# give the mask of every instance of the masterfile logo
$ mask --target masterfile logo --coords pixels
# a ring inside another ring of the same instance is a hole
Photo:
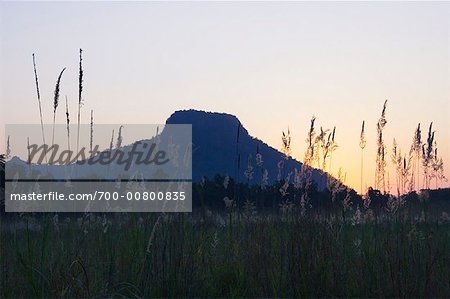
[[[6,125],[8,140],[8,154],[5,167],[6,171],[6,194],[5,211],[10,212],[126,212],[189,212],[192,208],[191,196],[192,164],[192,148],[191,125],[82,125],[81,132],[86,132],[78,149],[73,146],[76,142],[72,140],[65,125],[55,125],[54,136],[45,140],[53,140],[52,144],[43,143],[40,135],[41,125]],[[45,124],[46,132],[53,132],[53,128]]]

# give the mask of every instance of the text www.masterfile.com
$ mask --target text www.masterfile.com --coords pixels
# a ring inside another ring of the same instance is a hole
[[[9,197],[11,201],[98,201],[121,200],[125,199],[130,201],[134,200],[138,201],[140,200],[161,201],[165,200],[170,201],[184,201],[186,198],[186,191],[169,191],[165,192],[161,191],[131,191],[123,192],[97,191],[90,193],[71,193],[67,194],[54,191],[49,192],[43,193],[32,192],[30,193],[11,193]]]

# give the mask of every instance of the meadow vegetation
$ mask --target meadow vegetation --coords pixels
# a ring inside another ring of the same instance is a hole
[[[370,162],[364,160],[366,123],[362,121],[359,145],[361,152],[361,188],[359,193],[347,186],[341,170],[336,177],[327,174],[332,167],[332,155],[338,148],[337,129],[316,128],[317,118],[312,116],[306,135],[306,149],[301,168],[288,172],[284,170],[284,159],[279,161],[276,183],[269,184],[263,157],[256,147],[254,156],[240,157],[239,146],[240,122],[236,133],[236,174],[244,174],[245,181],[236,181],[233,177],[218,175],[193,184],[193,213],[45,213],[41,214],[23,213],[1,213],[1,298],[40,297],[75,298],[88,297],[374,297],[450,297],[450,189],[438,189],[445,181],[443,160],[440,155],[432,122],[428,127],[426,139],[422,141],[421,124],[414,131],[412,145],[403,153],[394,139],[390,158],[395,170],[394,178],[396,190],[392,191],[388,170],[389,156],[383,133],[387,122],[385,101],[376,127],[377,133],[374,187],[364,188],[363,168]],[[292,155],[290,129],[282,133],[282,152],[287,160]],[[80,121],[83,85],[82,49],[79,62],[78,126]],[[43,121],[35,58],[33,54],[33,62],[41,126]],[[4,189],[4,164],[10,157],[9,141],[6,154],[1,156],[1,182]],[[116,143],[113,130],[109,150],[122,144],[122,133],[119,127]],[[59,75],[55,91],[54,120],[59,98],[59,86],[63,70]],[[94,117],[91,109],[90,149],[92,154]],[[317,170],[326,180],[320,185],[312,176]],[[66,99],[67,126],[71,122]],[[70,130],[66,131],[70,149]],[[436,190],[430,189],[434,181]]]

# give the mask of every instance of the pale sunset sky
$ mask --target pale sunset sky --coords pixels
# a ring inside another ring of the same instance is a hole
[[[305,140],[311,116],[317,116],[316,126],[327,128],[337,127],[336,138],[339,147],[333,156],[331,172],[336,175],[340,166],[347,177],[347,183],[360,191],[360,158],[359,137],[362,120],[366,120],[365,185],[373,186],[375,167],[376,122],[380,115],[384,100],[388,99],[385,139],[390,157],[393,137],[397,139],[402,152],[409,152],[415,127],[420,121],[424,138],[430,122],[434,122],[439,153],[443,157],[446,176],[450,179],[450,2],[146,2],[0,2],[0,68],[1,126],[10,123],[40,123],[31,54],[36,54],[45,123],[52,123],[52,100],[57,76],[63,67],[68,67],[61,82],[61,96],[68,95],[74,123],[77,105],[78,48],[84,49],[84,105],[82,109],[82,123],[89,123],[89,110],[94,109],[96,123],[163,123],[175,110],[192,109],[229,113],[237,116],[250,134],[280,150],[281,132],[291,127],[293,156],[302,160],[306,147]],[[61,102],[56,122],[65,123],[64,106]],[[391,185],[395,185],[395,173],[388,158]],[[1,148],[5,149],[5,134],[3,128],[0,132]]]

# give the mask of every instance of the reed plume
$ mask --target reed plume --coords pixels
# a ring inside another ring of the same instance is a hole
[[[327,133],[327,131],[324,131],[322,127],[320,127],[320,132],[316,137],[314,144],[316,148],[314,152],[314,160],[317,161],[317,168],[321,169],[320,158],[320,149],[322,149],[324,145],[325,141],[325,137]]]
[[[410,178],[412,165],[413,156],[410,151],[408,157],[402,155],[402,151],[399,147],[394,137],[393,146],[393,152],[391,156],[392,162],[396,168],[397,178],[396,176],[397,190],[398,196],[407,192],[407,187],[409,182],[409,191],[412,191],[413,187],[413,183]]]
[[[5,158],[8,159],[9,159],[11,154],[10,140],[10,136],[9,134],[7,138],[6,153]]]
[[[91,114],[90,127],[90,149],[91,157],[95,156],[94,155],[93,150],[93,125],[94,123],[93,110],[91,110]]]
[[[286,134],[283,130],[282,133],[282,151],[285,156],[286,161],[291,155],[291,138],[289,126]]]
[[[330,161],[330,170],[331,172],[331,167],[332,153],[336,150],[338,146],[335,141],[335,139],[336,127],[334,127],[331,133],[329,133],[327,132],[330,130],[325,130],[325,135],[322,144],[322,149],[323,157],[322,166],[321,170],[326,171],[326,161],[328,157]],[[325,137],[327,133],[329,134],[327,138],[325,138]],[[326,143],[325,141],[324,143],[325,139],[327,140]]]
[[[312,186],[312,165],[314,161],[316,144],[317,139],[315,129],[315,123],[316,117],[312,116],[310,123],[310,125],[306,139],[307,147],[304,158],[302,167],[301,168],[301,176],[304,180],[304,192],[302,196],[302,204],[305,205],[309,202],[310,196],[309,191]]]
[[[383,185],[383,191],[386,192],[386,183],[385,178],[386,170],[385,172],[386,164],[385,158],[386,154],[386,148],[384,144],[383,137],[383,130],[387,122],[385,114],[387,105],[387,100],[385,100],[380,118],[377,124],[377,150],[376,161],[375,184],[375,188],[379,188]]]
[[[399,190],[400,185],[399,178],[400,180],[401,165],[402,161],[401,152],[399,152],[396,140],[394,137],[393,141],[393,145],[391,157],[392,163],[395,165],[396,169],[397,177],[396,175],[397,192],[399,196],[400,194],[400,188]]]
[[[52,142],[52,146],[54,143],[54,134],[55,128],[56,112],[59,102],[60,84],[61,78],[66,68],[63,68],[58,77],[57,82],[55,88],[54,94],[53,109],[53,115],[54,113],[53,121],[53,125]]]
[[[361,128],[360,139],[359,145],[361,149],[361,178],[360,176],[361,184],[361,196],[363,193],[363,174],[364,156],[364,150],[367,144],[365,136],[365,121],[363,120]]]
[[[427,142],[422,145],[422,160],[424,175],[424,184],[426,189],[429,189],[430,177],[430,169],[432,161],[434,157],[434,139],[435,133],[432,129],[433,122],[431,122],[429,127],[427,140],[425,141]]]
[[[66,127],[67,131],[68,145],[68,149],[70,152],[70,119],[69,114],[68,101],[67,96],[65,96],[66,102]]]
[[[77,127],[77,153],[79,149],[80,124],[80,119],[81,107],[83,103],[82,97],[83,83],[83,77],[82,58],[82,51],[83,51],[80,47],[79,52],[79,71],[78,90],[78,108]]]
[[[307,145],[307,149],[305,153],[304,162],[304,164],[308,166],[312,166],[313,159],[315,154],[315,143],[314,143],[316,132],[315,134],[315,129],[314,125],[316,118],[317,117],[313,116],[310,123],[310,127],[308,133],[306,141]]]
[[[123,139],[122,136],[122,131],[123,125],[122,125],[119,127],[117,140],[116,145],[116,147],[117,149],[121,147]]]
[[[403,163],[401,171],[401,173],[402,189],[404,194],[407,193],[407,187],[409,182],[409,188],[408,192],[413,190],[413,183],[409,181],[410,174],[411,176],[412,160],[413,156],[409,155],[407,159],[406,154],[403,158]]]
[[[425,158],[429,159],[428,185],[428,189],[432,178],[436,179],[435,180],[435,188],[438,189],[438,180],[442,182],[443,180],[447,180],[444,174],[444,166],[442,157],[438,157],[438,149],[437,142],[435,136],[435,131],[431,135],[429,130],[429,137],[427,141],[427,147],[425,153],[427,157]],[[429,155],[429,147],[428,145],[432,141],[433,145],[432,149],[433,153]]]
[[[245,171],[244,170],[244,175],[247,180],[247,186],[249,183],[249,181],[253,179],[254,169],[253,165],[252,164],[252,156],[250,153],[248,156],[247,167]]]
[[[438,187],[438,180],[442,183],[443,180],[447,181],[447,179],[444,174],[444,165],[442,157],[438,158],[438,151],[436,141],[435,142],[435,150],[433,159],[432,164],[432,168],[433,172],[432,176],[435,178],[436,186],[436,190]]]
[[[421,127],[420,123],[419,123],[415,131],[412,146],[411,144],[410,154],[415,154],[415,160],[413,173],[414,175],[414,170],[417,172],[417,190],[420,190],[420,157],[422,145],[421,134]],[[413,184],[415,184],[415,180],[412,180]]]

